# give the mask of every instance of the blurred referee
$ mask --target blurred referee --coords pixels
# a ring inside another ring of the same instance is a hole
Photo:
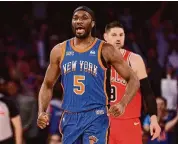
[[[22,144],[22,129],[21,120],[20,118],[19,111],[14,101],[9,98],[8,97],[4,95],[5,91],[5,82],[1,77],[0,79],[0,144]]]

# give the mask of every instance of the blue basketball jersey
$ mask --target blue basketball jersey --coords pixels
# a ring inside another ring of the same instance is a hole
[[[106,89],[106,84],[107,70],[102,63],[101,56],[101,49],[104,42],[104,41],[95,38],[95,40],[91,46],[82,51],[73,46],[73,38],[64,42],[63,57],[62,55],[61,64],[61,83],[63,87],[64,96],[63,101],[62,108],[67,111],[74,112],[79,112],[86,111],[97,108],[102,106],[106,106],[108,103],[108,99]]]

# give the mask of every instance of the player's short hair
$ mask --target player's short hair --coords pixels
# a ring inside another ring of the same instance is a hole
[[[105,32],[109,31],[111,28],[116,28],[116,27],[124,29],[123,25],[118,21],[113,21],[109,23],[105,26]]]

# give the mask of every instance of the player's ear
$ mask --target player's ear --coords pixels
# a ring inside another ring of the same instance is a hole
[[[105,41],[107,42],[108,36],[107,38],[107,34],[106,31],[103,35]]]
[[[92,21],[92,29],[95,25],[95,21]]]

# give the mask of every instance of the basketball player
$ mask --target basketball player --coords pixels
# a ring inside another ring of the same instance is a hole
[[[109,119],[107,115],[107,107],[108,103],[107,94],[107,87],[110,89],[109,85],[106,85],[109,80],[107,76],[108,65],[112,65],[116,70],[128,83],[125,95],[118,104],[114,105],[110,114],[117,116],[123,113],[125,107],[131,100],[139,88],[139,81],[136,75],[123,59],[121,53],[112,46],[99,39],[92,37],[91,33],[92,29],[95,25],[95,19],[93,11],[85,6],[81,6],[74,11],[72,19],[72,29],[75,35],[75,37],[65,41],[55,46],[52,50],[50,56],[50,63],[47,69],[43,83],[39,93],[39,114],[37,122],[40,128],[45,128],[49,123],[49,119],[46,110],[49,104],[49,102],[52,96],[52,89],[59,75],[61,75],[64,94],[64,97],[62,107],[64,110],[60,124],[60,130],[63,135],[62,140],[62,144],[74,144],[80,136],[81,138],[82,136],[83,144],[103,144],[107,143],[107,133],[109,125]]]
[[[150,132],[152,136],[152,140],[158,137],[160,133],[160,128],[157,121],[157,115],[156,117],[157,111],[156,101],[155,99],[152,91],[149,84],[146,72],[144,63],[141,57],[141,56],[138,55],[132,52],[123,49],[125,37],[125,35],[123,27],[119,22],[115,21],[110,23],[105,27],[104,39],[109,43],[112,44],[115,48],[120,50],[124,59],[130,67],[134,70],[138,77],[140,81],[140,90],[138,90],[135,96],[132,100],[127,106],[124,113],[118,117],[117,118],[110,115],[111,124],[110,127],[110,131],[109,144],[142,144],[141,125],[139,118],[140,117],[141,105],[141,95],[143,96],[146,101],[146,102],[151,119]],[[111,107],[117,103],[119,103],[127,89],[127,84],[128,84],[121,75],[116,72],[112,67],[111,72],[111,86],[112,84],[111,93]]]

